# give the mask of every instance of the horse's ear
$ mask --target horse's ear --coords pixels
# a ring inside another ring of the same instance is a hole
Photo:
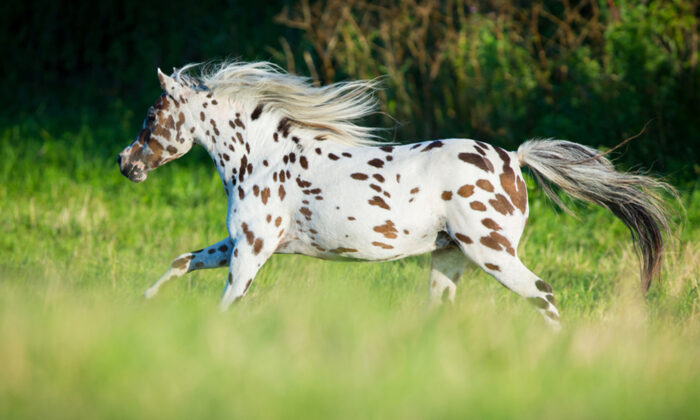
[[[175,80],[169,76],[165,74],[158,68],[157,72],[161,87],[167,93],[172,96],[176,96],[176,92],[180,89],[180,84]]]

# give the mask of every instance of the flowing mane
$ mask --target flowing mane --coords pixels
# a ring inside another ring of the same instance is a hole
[[[376,134],[377,128],[358,125],[355,121],[371,114],[377,110],[377,101],[374,95],[379,83],[376,79],[341,82],[319,87],[313,85],[310,78],[289,74],[278,66],[268,62],[258,62],[248,63],[232,61],[226,61],[215,65],[189,64],[174,72],[173,78],[192,87],[208,90],[236,99],[258,103],[262,102],[268,108],[277,110],[300,126],[321,132],[329,140],[356,146],[375,145],[381,143]],[[201,68],[198,76],[188,74],[195,68]]]

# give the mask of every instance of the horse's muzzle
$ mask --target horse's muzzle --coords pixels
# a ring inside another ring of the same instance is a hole
[[[143,169],[143,165],[135,165],[129,162],[121,156],[123,155],[121,154],[117,157],[117,162],[121,173],[130,180],[137,183],[146,180],[146,174]]]

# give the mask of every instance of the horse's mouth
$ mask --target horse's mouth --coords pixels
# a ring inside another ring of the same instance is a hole
[[[146,172],[139,166],[129,164],[125,164],[127,165],[120,166],[120,172],[131,181],[135,183],[139,183],[144,181],[147,177]]]
[[[147,176],[145,173],[141,172],[137,174],[133,173],[127,177],[129,180],[135,183],[140,183],[146,180]]]

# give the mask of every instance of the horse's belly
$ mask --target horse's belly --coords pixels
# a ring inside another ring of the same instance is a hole
[[[329,260],[347,260],[388,261],[425,253],[446,246],[451,242],[445,233],[434,230],[411,235],[410,231],[401,233],[388,231],[381,237],[377,237],[376,233],[366,235],[356,232],[324,235],[315,230],[316,234],[297,234],[282,242],[276,252],[283,254],[301,254]]]

